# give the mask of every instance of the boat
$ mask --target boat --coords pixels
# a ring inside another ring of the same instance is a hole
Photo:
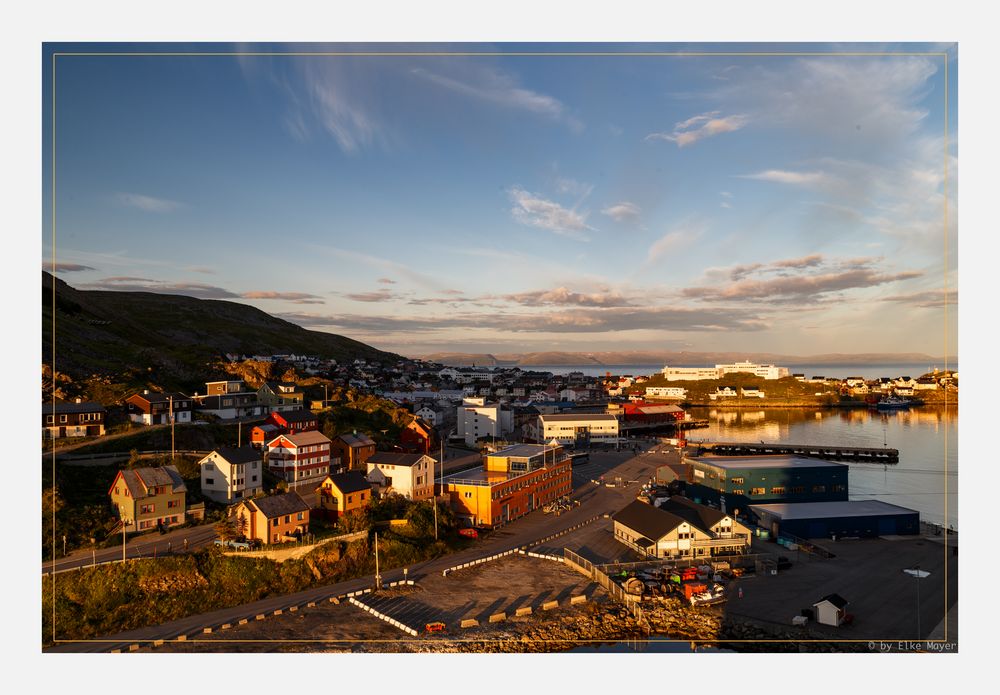
[[[910,400],[895,396],[888,396],[877,403],[876,408],[879,410],[895,410],[908,409],[912,404]]]

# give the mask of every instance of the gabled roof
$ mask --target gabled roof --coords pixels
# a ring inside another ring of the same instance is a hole
[[[279,417],[289,423],[307,422],[318,419],[316,415],[304,409],[286,411],[272,413],[274,417]]]
[[[659,507],[662,511],[666,511],[681,517],[691,525],[699,528],[707,533],[711,533],[712,527],[728,516],[725,512],[701,505],[681,496],[673,496],[661,503]]]
[[[136,393],[126,399],[126,401],[136,398],[143,400],[150,404],[157,403],[168,402],[172,396],[175,401],[182,400],[189,400],[192,398],[179,392],[151,392],[149,393]]]
[[[345,494],[368,490],[371,488],[371,484],[366,478],[365,474],[359,471],[349,471],[328,476],[327,478],[341,493]]]
[[[673,514],[643,502],[636,500],[612,515],[612,519],[654,541],[658,540],[684,522],[685,520]]]
[[[152,488],[160,486],[171,486],[173,493],[187,492],[186,486],[176,467],[171,465],[155,468],[149,467],[121,470],[113,483],[109,494],[114,488],[114,484],[120,477],[128,489],[133,498],[140,498],[148,496],[148,491]]]
[[[361,433],[362,434],[343,434],[338,437],[350,447],[375,446],[375,442],[365,434]]]
[[[841,609],[845,608],[848,604],[847,600],[835,593],[832,593],[820,599],[820,600],[813,604],[815,606],[827,601],[836,607],[836,608]]]
[[[243,503],[260,511],[268,519],[299,512],[307,511],[311,508],[296,491],[284,494],[247,500]]]
[[[368,464],[382,464],[406,466],[413,466],[426,456],[422,454],[412,454],[389,452],[376,452],[366,460]]]
[[[296,447],[313,445],[317,444],[330,443],[331,440],[320,432],[316,431],[307,431],[303,432],[283,434],[276,437],[267,443],[268,447],[272,445],[280,439],[284,439],[290,442]]]
[[[82,402],[78,403],[72,402],[64,402],[58,401],[55,405],[55,414],[68,414],[98,412],[106,412],[104,406],[99,403],[93,402]],[[44,403],[42,409],[44,414],[52,414],[52,403]]]
[[[237,447],[219,447],[213,451],[220,457],[231,464],[243,464],[254,461],[261,461],[263,457],[262,453],[253,447],[248,445]]]

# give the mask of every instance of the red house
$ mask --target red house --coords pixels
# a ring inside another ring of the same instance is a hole
[[[673,422],[685,419],[686,414],[684,410],[675,405],[668,405],[652,404],[640,401],[623,404],[624,414],[624,420],[632,422]]]
[[[415,417],[400,434],[401,448],[408,452],[424,454],[428,454],[433,450],[434,444],[434,430],[420,419]]]
[[[296,410],[270,413],[264,424],[272,424],[281,429],[283,434],[286,433],[292,434],[300,432],[318,430],[318,420],[316,415],[303,409]]]

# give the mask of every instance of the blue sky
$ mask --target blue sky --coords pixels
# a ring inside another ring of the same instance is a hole
[[[212,56],[56,56],[56,258],[58,276],[80,289],[145,290],[243,302],[310,328],[338,333],[411,356],[447,350],[504,353],[546,350],[724,350],[811,354],[835,352],[925,352],[935,356],[956,352],[957,174],[956,52],[953,45],[671,45],[461,44],[435,45],[47,45],[44,51],[45,141],[43,267],[51,268],[51,53],[220,51]],[[289,55],[362,50],[480,55]],[[601,50],[606,56],[511,55]],[[945,60],[948,64],[948,130],[945,126]],[[682,55],[624,55],[641,51],[687,52]],[[946,158],[948,237],[944,236]],[[702,55],[751,51],[776,55]]]

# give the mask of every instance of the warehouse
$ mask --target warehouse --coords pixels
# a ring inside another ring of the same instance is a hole
[[[759,525],[771,529],[772,535],[782,534],[808,538],[851,537],[871,537],[891,535],[910,535],[919,533],[919,512],[877,500],[859,500],[855,501],[814,502],[788,504],[755,504],[750,507],[751,512],[757,515]]]
[[[682,460],[687,466],[688,496],[702,503],[725,504],[727,509],[747,509],[749,505],[769,503],[847,501],[849,465],[815,458],[792,455],[764,455],[760,456],[716,456],[686,457]]]
[[[555,440],[560,444],[572,446],[579,448],[590,446],[591,443],[612,444],[618,442],[619,430],[619,421],[614,415],[589,413],[538,415],[538,431],[542,440],[548,442]]]

